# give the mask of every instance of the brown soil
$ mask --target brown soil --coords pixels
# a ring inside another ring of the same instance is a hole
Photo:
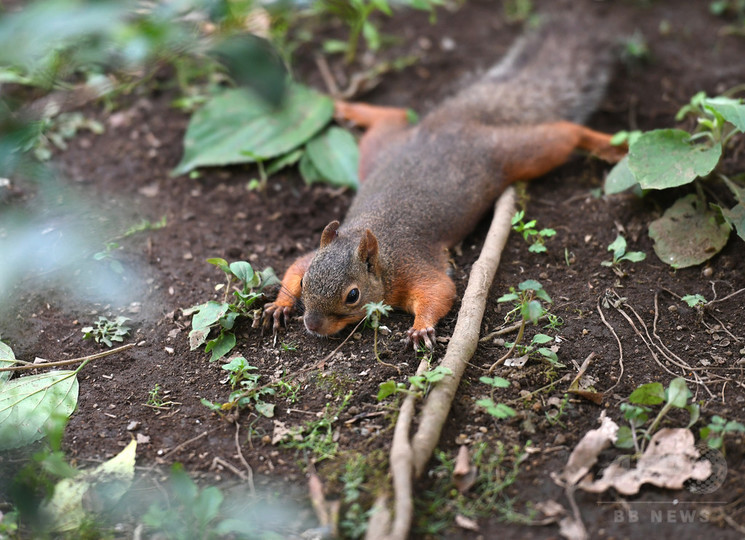
[[[203,171],[199,179],[168,177],[179,158],[188,116],[170,107],[174,92],[165,90],[146,93],[113,114],[93,107],[87,111],[107,126],[103,136],[80,135],[58,159],[74,190],[96,208],[78,216],[90,227],[117,233],[144,218],[155,221],[167,215],[168,227],[127,238],[115,255],[126,267],[128,298],[122,303],[90,304],[41,290],[48,276],[30,278],[16,294],[15,312],[0,323],[0,330],[19,358],[61,360],[95,353],[103,347],[83,339],[80,329],[101,314],[131,317],[134,349],[90,363],[81,373],[79,403],[66,432],[64,448],[81,466],[113,456],[132,438],[127,424],[138,421],[136,432],[150,438],[138,446],[138,465],[148,467],[179,462],[207,482],[237,480],[232,471],[214,462],[218,457],[243,470],[235,444],[236,426],[201,405],[200,398],[224,402],[229,392],[224,373],[202,350],[188,350],[189,321],[180,310],[221,296],[222,272],[203,261],[211,257],[250,261],[256,268],[273,267],[280,273],[298,256],[315,247],[325,224],[344,215],[354,194],[318,185],[305,186],[295,169],[272,178],[264,194],[245,189],[255,172],[250,166]],[[540,280],[555,302],[550,311],[561,318],[559,360],[568,367],[556,370],[534,360],[522,368],[500,368],[498,374],[513,383],[497,397],[507,402],[573,373],[590,353],[598,355],[587,372],[597,390],[612,388],[600,405],[571,397],[558,424],[547,421],[551,397],[563,398],[569,382],[563,381],[517,406],[518,418],[495,422],[473,403],[489,393],[478,379],[505,350],[493,342],[482,343],[468,368],[438,448],[453,458],[461,441],[532,445],[516,481],[507,491],[516,512],[527,513],[533,504],[550,499],[567,502],[548,474],[560,470],[584,432],[595,427],[601,410],[621,423],[619,405],[639,384],[695,375],[654,356],[642,339],[655,328],[660,342],[695,368],[707,384],[689,383],[706,421],[715,414],[745,423],[745,293],[717,303],[702,317],[672,296],[699,293],[712,301],[745,288],[745,248],[736,237],[706,266],[675,271],[655,258],[645,227],[672,201],[671,195],[597,197],[608,165],[580,155],[569,164],[527,187],[526,215],[557,231],[545,254],[531,254],[522,238],[512,234],[490,296],[481,335],[503,326],[507,309],[495,300],[509,288],[528,278]],[[273,346],[272,337],[244,324],[238,328],[238,351],[267,382],[283,374],[300,386],[296,402],[277,395],[275,419],[293,427],[314,419],[352,391],[351,399],[334,424],[340,455],[316,465],[331,491],[339,489],[338,474],[353,452],[383,456],[391,441],[393,412],[375,399],[379,384],[393,378],[401,382],[416,369],[416,358],[400,341],[412,318],[399,312],[385,321],[393,334],[382,338],[383,360],[401,367],[401,374],[374,361],[371,329],[362,330],[318,369],[308,369],[331,352],[342,338],[317,339],[306,334],[296,319]],[[743,38],[721,32],[728,21],[709,14],[706,2],[666,1],[603,6],[610,20],[625,18],[646,37],[650,60],[622,62],[591,127],[607,131],[674,126],[674,113],[701,89],[713,95],[742,82]],[[426,111],[470,76],[494,62],[520,32],[491,1],[472,1],[452,12],[442,10],[434,26],[420,13],[387,21],[384,30],[401,38],[386,55],[421,54],[418,65],[388,77],[365,100]],[[709,495],[645,488],[636,496],[577,494],[580,511],[592,538],[742,537],[745,526],[744,437],[735,435],[726,439],[727,478],[722,488]],[[303,498],[308,454],[270,444],[274,421],[246,411],[239,417],[241,450],[256,476],[257,488],[273,500],[288,500],[294,491],[297,509],[275,529],[289,537],[314,524],[309,505]],[[505,522],[495,515],[479,519],[480,533],[467,532],[450,523],[438,534],[450,538],[557,538],[558,526],[535,527]],[[647,260],[623,266],[625,278],[600,265],[618,232],[623,230],[631,249],[647,252]],[[485,221],[454,254],[454,276],[461,294],[488,227]],[[297,74],[312,85],[322,86],[310,54],[300,54]],[[162,411],[144,405],[157,383],[177,405]],[[603,306],[602,299],[622,296],[633,326],[613,306]],[[438,336],[451,336],[458,306],[438,326]],[[726,167],[737,172],[745,169],[743,146]],[[140,480],[143,498],[160,496],[154,482]],[[11,202],[31,206],[36,203],[29,190]],[[420,494],[434,486],[432,474],[417,487]],[[695,510],[693,522],[685,522],[681,510]],[[385,412],[350,422],[357,414]],[[422,516],[421,522],[433,524],[438,516]],[[686,423],[684,417],[673,416],[672,426]],[[623,348],[622,368],[615,333]],[[434,361],[444,353],[440,343]]]

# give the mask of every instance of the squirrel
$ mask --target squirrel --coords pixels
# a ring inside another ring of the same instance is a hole
[[[408,109],[335,101],[335,116],[367,129],[360,141],[359,175],[362,182],[343,223],[331,221],[321,233],[320,248],[296,260],[285,273],[277,298],[265,306],[264,319],[276,332],[301,300],[305,328],[314,335],[331,335],[365,317],[364,305],[380,301],[414,314],[414,321],[405,338],[416,349],[422,343],[432,350],[435,343],[435,324],[450,311],[455,299],[455,286],[448,274],[448,251],[472,231],[509,183],[538,177],[565,163],[577,148],[614,163],[624,156],[628,147],[612,145],[611,136],[580,125],[599,103],[610,75],[613,53],[606,39],[577,26],[577,19],[551,20],[545,33],[535,30],[518,39],[502,60],[471,85],[443,102],[417,124],[410,126]]]

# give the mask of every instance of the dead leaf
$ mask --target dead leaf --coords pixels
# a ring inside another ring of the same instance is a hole
[[[635,468],[630,468],[628,460],[615,462],[605,469],[602,478],[593,482],[587,481],[580,483],[579,487],[586,491],[600,493],[612,487],[624,495],[636,494],[645,482],[656,486],[669,489],[682,489],[686,481],[690,479],[702,481],[708,478],[712,471],[711,461],[700,460],[701,455],[695,446],[694,434],[687,428],[663,428],[653,435],[648,447],[638,461]]]
[[[566,512],[565,508],[561,504],[554,500],[550,499],[551,500],[541,501],[535,504],[535,509],[540,512],[547,517],[557,517],[565,514]]]
[[[472,531],[477,532],[480,530],[477,522],[458,513],[455,517],[455,524],[459,527],[463,529]]]
[[[460,493],[465,493],[472,487],[476,480],[477,474],[477,468],[471,464],[470,458],[470,454],[466,445],[461,445],[455,462],[455,466],[453,472],[453,482]]]
[[[276,445],[287,437],[292,436],[292,428],[287,427],[285,423],[274,419],[274,427],[271,442],[272,445]]]
[[[559,534],[568,540],[587,540],[588,535],[583,523],[571,516],[567,516],[559,522]]]
[[[552,477],[558,484],[574,485],[587,474],[596,462],[600,453],[616,440],[618,425],[612,420],[606,417],[603,410],[600,415],[601,427],[588,431],[572,452],[562,472],[558,474],[552,473]]]
[[[603,396],[603,392],[595,392],[584,390],[575,390],[569,389],[568,392],[577,395],[586,399],[598,405],[602,405]]]

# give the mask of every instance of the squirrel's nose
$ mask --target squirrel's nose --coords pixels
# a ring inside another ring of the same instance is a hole
[[[320,334],[324,324],[324,320],[322,315],[316,312],[307,311],[303,318],[304,324],[307,330],[312,333]]]

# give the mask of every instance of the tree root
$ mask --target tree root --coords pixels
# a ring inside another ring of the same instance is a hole
[[[390,455],[390,468],[393,479],[394,493],[394,518],[391,524],[389,508],[380,499],[370,519],[366,538],[404,539],[408,536],[413,514],[413,480],[422,475],[438,441],[464,370],[477,348],[481,323],[485,309],[487,296],[497,268],[511,227],[511,219],[514,213],[515,193],[513,188],[508,188],[497,202],[493,220],[479,258],[473,265],[454,331],[441,364],[453,372],[432,388],[422,407],[417,431],[410,440],[409,434],[414,416],[414,398],[410,395],[404,400],[395,429]],[[418,373],[426,369],[426,362],[419,365]]]

